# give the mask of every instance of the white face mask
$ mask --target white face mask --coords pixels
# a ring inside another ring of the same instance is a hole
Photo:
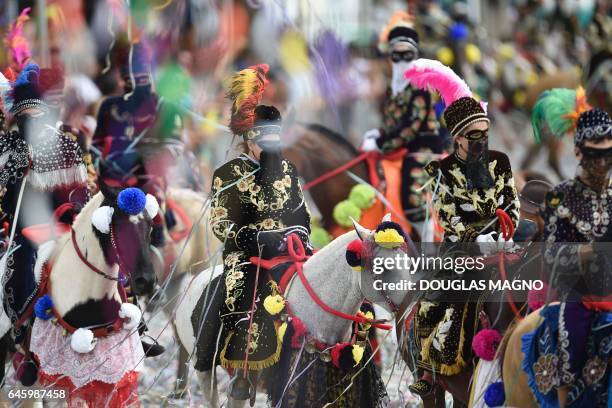
[[[401,61],[392,63],[392,76],[391,87],[392,95],[395,96],[404,90],[408,82],[404,77],[404,73],[409,67],[412,62],[408,61]]]

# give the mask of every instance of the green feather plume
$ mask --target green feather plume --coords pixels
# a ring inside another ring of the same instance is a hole
[[[532,124],[534,133],[534,137],[537,143],[541,143],[541,134],[544,124],[554,136],[560,138],[572,128],[573,124],[572,118],[568,116],[576,110],[576,90],[563,88],[553,88],[542,93],[535,104],[532,111]]]

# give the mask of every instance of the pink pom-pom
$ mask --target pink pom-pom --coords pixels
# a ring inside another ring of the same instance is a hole
[[[543,306],[547,301],[549,302],[556,299],[556,295],[553,290],[549,297],[548,292],[551,290],[547,284],[544,284],[541,290],[531,290],[528,292],[527,299],[528,305],[531,310],[536,310]]]
[[[501,341],[501,336],[499,332],[493,329],[484,329],[479,332],[475,335],[472,343],[472,347],[476,355],[480,358],[487,361],[492,361],[494,358],[498,347]]]

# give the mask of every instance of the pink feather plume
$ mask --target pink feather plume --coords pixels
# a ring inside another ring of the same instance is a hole
[[[436,60],[425,59],[421,58],[412,62],[404,74],[405,78],[414,86],[420,89],[431,91],[437,91],[447,107],[456,100],[462,97],[472,97],[472,93],[468,86],[452,69]]]
[[[31,53],[27,39],[23,36],[23,28],[25,23],[29,18],[28,14],[32,8],[26,8],[21,13],[11,27],[5,38],[5,44],[10,51],[15,66],[20,70],[26,65],[31,57]]]

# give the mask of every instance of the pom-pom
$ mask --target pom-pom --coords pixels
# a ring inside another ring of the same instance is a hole
[[[346,342],[344,343],[337,343],[331,350],[330,354],[332,363],[338,368],[346,370],[350,369],[353,365],[353,360],[352,356],[351,343]]]
[[[505,394],[503,382],[500,381],[490,384],[485,391],[484,396],[484,400],[488,407],[495,407],[502,406],[505,401]]]
[[[444,46],[446,47],[442,47],[437,51],[436,56],[437,60],[438,60],[445,65],[449,66],[453,64],[454,62],[454,54],[452,50],[448,47]]]
[[[361,265],[362,257],[361,257],[363,245],[361,239],[355,239],[347,246],[345,255],[347,263],[355,270],[361,271]]]
[[[482,57],[480,49],[474,44],[470,43],[465,45],[465,55],[466,59],[469,63],[473,65],[478,64],[481,62]]]
[[[473,339],[472,347],[476,355],[480,358],[487,361],[492,361],[494,358],[498,347],[501,341],[501,336],[498,331],[491,329],[483,329],[476,334]]]
[[[35,313],[36,317],[42,320],[46,320],[50,319],[53,315],[53,310],[52,312],[53,303],[49,295],[45,294],[36,301],[35,308]]]
[[[311,229],[310,237],[310,241],[314,248],[319,249],[330,243],[332,239],[331,235],[323,228],[314,225]]]
[[[140,189],[135,187],[130,187],[125,189],[120,192],[117,198],[117,203],[120,209],[124,212],[129,215],[136,215],[141,213],[145,209],[146,203],[146,196],[144,192]]]
[[[71,347],[75,352],[83,354],[91,352],[95,348],[96,340],[92,331],[88,329],[78,328],[71,336],[70,343]]]
[[[101,233],[108,234],[110,230],[112,219],[114,212],[114,208],[109,206],[102,206],[93,211],[91,222],[93,226]]]
[[[400,225],[394,222],[390,221],[383,221],[377,228],[374,236],[376,244],[386,248],[396,248],[401,246],[405,242],[405,238],[403,230]]]
[[[300,348],[302,339],[307,333],[307,328],[299,318],[295,317],[291,319],[291,323],[293,330],[293,334],[291,339],[291,343],[293,348]]]
[[[544,284],[541,290],[536,290],[533,289],[528,292],[527,299],[528,305],[531,310],[536,310],[543,306],[548,300],[548,302],[556,300],[557,296],[554,290],[549,294],[550,288],[547,284]]]
[[[363,357],[365,350],[362,346],[355,344],[352,348],[352,353],[353,359],[355,363],[354,365],[358,365],[361,361]]]
[[[334,219],[337,224],[343,227],[348,227],[352,226],[352,219],[359,220],[361,217],[361,210],[352,202],[348,200],[344,200],[339,203],[334,207],[333,214]]]
[[[260,105],[255,108],[255,124],[258,124],[258,122],[281,122],[281,117],[280,113],[277,108],[273,106]]]
[[[121,307],[118,314],[120,318],[124,319],[123,325],[123,329],[128,330],[132,330],[136,328],[139,324],[141,320],[142,313],[138,306],[131,303],[122,303]]]
[[[150,194],[146,194],[146,200],[145,209],[147,213],[148,216],[152,219],[154,219],[157,215],[159,211],[159,204],[157,200],[154,196]]]
[[[264,307],[270,315],[276,315],[284,309],[285,305],[285,301],[282,296],[277,294],[278,295],[271,295],[267,296],[264,300]]]
[[[449,34],[450,38],[454,41],[460,41],[464,40],[468,37],[469,33],[469,29],[468,28],[465,24],[457,22],[451,26],[449,30]]]
[[[373,206],[375,202],[376,194],[375,190],[371,186],[364,184],[358,184],[353,187],[350,192],[349,196],[349,200],[359,208],[363,210],[363,209],[367,209]]]

